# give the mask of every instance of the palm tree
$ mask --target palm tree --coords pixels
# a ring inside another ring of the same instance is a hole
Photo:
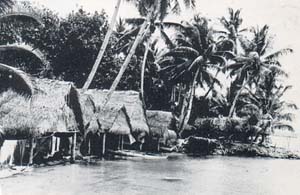
[[[148,33],[151,29],[151,25],[154,21],[158,20],[158,21],[162,22],[167,15],[168,11],[179,12],[179,4],[177,0],[156,0],[152,1],[146,0],[135,1],[135,6],[137,7],[139,12],[142,17],[144,17],[143,21],[140,27],[139,28],[138,33],[124,62],[120,69],[120,70],[111,87],[104,100],[103,105],[106,105],[110,98],[112,94],[115,90],[121,78],[127,67],[130,62],[131,58],[134,54],[136,49],[143,39]],[[185,0],[185,5],[188,6],[194,7],[196,1],[192,0]]]
[[[220,20],[220,22],[223,26],[225,28],[224,31],[217,31],[215,32],[220,33],[226,35],[225,37],[221,36],[224,38],[228,39],[233,41],[235,46],[234,49],[235,54],[239,54],[237,53],[240,52],[237,47],[238,47],[238,44],[243,37],[241,33],[247,30],[248,29],[240,29],[240,28],[242,24],[243,20],[240,16],[241,10],[239,9],[235,11],[231,8],[228,9],[229,13],[229,18],[222,17]]]
[[[280,84],[278,79],[281,74],[275,71],[273,71],[265,75],[264,75],[255,91],[254,91],[246,87],[247,91],[243,94],[241,94],[240,100],[242,107],[239,111],[239,115],[246,115],[255,114],[261,122],[261,131],[262,139],[260,143],[262,144],[266,136],[266,130],[270,129],[272,133],[275,129],[283,129],[293,131],[293,127],[287,123],[293,120],[293,114],[289,112],[286,112],[286,109],[297,109],[297,105],[284,101],[282,97],[289,88],[290,90],[291,86],[284,86]]]
[[[183,28],[182,24],[171,22],[167,22],[157,21],[151,20],[149,26],[149,31],[144,36],[141,42],[143,43],[143,48],[138,48],[137,51],[143,51],[143,60],[141,66],[140,88],[141,98],[144,102],[144,85],[145,69],[149,57],[151,62],[155,64],[155,59],[158,54],[158,49],[155,47],[160,38],[163,40],[166,46],[170,49],[174,48],[174,43],[170,39],[164,30],[165,27],[169,28],[172,27],[177,29],[179,28]],[[129,18],[125,20],[128,25],[133,27],[123,33],[122,37],[120,38],[115,46],[118,47],[116,52],[121,52],[128,53],[128,51],[132,45],[133,40],[134,42],[134,37],[136,37],[141,25],[145,22],[145,18]],[[156,31],[160,31],[160,37],[153,37],[153,35]],[[142,52],[137,52],[140,53]]]
[[[292,52],[292,49],[288,48],[277,51],[267,55],[267,50],[270,44],[270,39],[268,36],[268,31],[269,27],[266,25],[261,28],[251,29],[255,37],[251,40],[244,39],[241,45],[245,53],[244,55],[241,55],[235,58],[235,61],[236,62],[226,67],[230,70],[230,74],[236,76],[236,80],[235,81],[239,87],[235,95],[229,111],[229,117],[233,116],[238,99],[242,92],[246,86],[254,86],[258,84],[261,77],[264,73],[268,73],[274,70],[283,74],[285,73],[280,69],[281,65],[277,58],[285,54]]]
[[[225,56],[232,56],[231,49],[224,49],[225,42],[216,42],[213,38],[213,30],[208,27],[208,19],[196,15],[193,20],[192,24],[187,24],[185,27],[184,37],[187,37],[185,41],[184,38],[177,38],[179,45],[162,56],[158,61],[162,68],[160,72],[164,75],[166,80],[175,84],[179,84],[185,88],[185,93],[189,100],[183,98],[181,110],[179,130],[184,129],[189,120],[195,91],[196,84],[200,84],[201,87],[205,83],[210,86],[219,81],[210,72],[210,68],[217,68],[226,64],[226,60]]]
[[[119,10],[121,2],[121,0],[118,0],[114,10],[113,17],[112,15],[111,21],[106,34],[104,40],[102,44],[95,62],[89,75],[83,87],[83,89],[88,89],[94,77],[100,63],[103,57],[110,38],[112,34],[114,26],[117,20],[117,17]],[[126,1],[131,1],[129,0],[128,0]]]

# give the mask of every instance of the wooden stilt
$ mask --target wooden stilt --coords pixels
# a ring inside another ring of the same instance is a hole
[[[75,156],[76,142],[76,132],[74,132],[74,135],[72,137],[72,143],[71,158],[71,162],[74,162],[75,160]]]
[[[91,141],[92,140],[88,139],[88,155],[91,155]]]
[[[32,165],[33,163],[33,159],[34,145],[34,138],[31,138],[30,141],[30,150],[29,161],[29,165]]]
[[[123,142],[124,144],[123,137],[125,136],[121,135],[121,150],[123,150]]]
[[[157,141],[157,150],[159,153],[160,149],[160,138],[158,138]]]
[[[103,138],[102,152],[102,156],[106,155],[105,154],[106,140],[106,133],[104,133]]]
[[[118,138],[118,148],[116,149],[121,150],[121,136],[123,135],[119,135]]]

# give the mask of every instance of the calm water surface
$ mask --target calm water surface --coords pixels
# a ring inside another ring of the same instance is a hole
[[[295,160],[263,159],[228,157],[210,157],[208,158],[187,158],[172,160],[155,160],[135,161],[131,160],[107,161],[102,161],[96,165],[72,165],[49,167],[35,169],[31,172],[0,180],[0,184],[2,195],[26,195],[24,194],[33,195],[82,195],[105,194],[126,194],[130,195],[141,194],[149,194],[153,195],[158,194],[207,194],[216,195],[220,194],[225,195],[256,194],[267,195],[282,194],[286,195],[295,194],[300,194],[300,161]],[[176,178],[176,180],[169,180],[169,178]]]

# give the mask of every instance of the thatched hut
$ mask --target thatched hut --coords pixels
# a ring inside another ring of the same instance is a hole
[[[146,135],[149,134],[149,126],[148,126],[145,112],[139,93],[135,91],[115,91],[112,95],[110,100],[106,106],[109,107],[120,107],[118,108],[125,106],[128,115],[130,120],[130,122],[132,129],[132,134],[138,142],[139,142],[143,143]],[[106,90],[98,90],[92,89],[94,90],[88,90],[83,94],[87,95],[91,96],[90,97],[93,101],[95,106],[100,108],[101,111],[102,104],[106,95],[109,92]]]
[[[85,128],[85,139],[83,145],[82,143],[81,152],[84,154],[104,154],[106,149],[123,149],[123,145],[129,147],[135,140],[132,134],[132,129],[131,121],[128,114],[126,107],[122,104],[118,102],[114,104],[110,103],[103,107],[101,100],[104,98],[103,93],[89,90],[85,92],[81,91],[80,96],[80,100],[83,123],[83,125]]]
[[[176,141],[177,137],[176,132],[170,129],[170,125],[172,118],[173,117],[171,112],[162,111],[156,110],[148,110],[146,111],[147,119],[150,129],[150,137],[153,142],[153,138],[158,140],[157,141],[157,145],[159,148],[159,144],[168,145],[168,143]]]
[[[74,90],[76,90],[71,83],[67,82],[48,80],[50,79],[41,79],[31,78],[31,82],[33,87],[33,92],[31,98],[22,96],[10,90],[1,93],[0,100],[0,124],[2,137],[7,140],[18,140],[35,139],[38,143],[40,139],[45,139],[45,136],[53,137],[51,136],[60,137],[56,139],[65,140],[68,144],[68,137],[72,137],[72,152],[74,155],[76,135],[79,126],[77,122],[76,117],[72,109],[75,106],[71,103],[74,103]],[[62,146],[64,142],[60,141]]]

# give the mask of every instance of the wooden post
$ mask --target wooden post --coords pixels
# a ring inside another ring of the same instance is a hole
[[[33,163],[33,158],[34,144],[34,138],[31,138],[30,141],[30,150],[29,161],[29,165],[32,165]]]
[[[76,132],[74,132],[74,135],[72,137],[72,143],[71,158],[71,163],[74,163],[75,159],[75,155],[76,145]]]
[[[89,137],[88,142],[88,155],[91,155],[91,141]]]
[[[121,136],[123,135],[118,135],[118,148],[116,149],[120,150],[121,148]]]
[[[120,142],[121,148],[122,151],[123,149],[123,137],[125,136],[121,135],[121,141],[120,139],[121,144]]]
[[[160,149],[160,138],[158,138],[157,141],[157,150],[159,153]]]
[[[104,133],[103,138],[102,152],[102,156],[106,155],[105,154],[105,149],[106,145],[105,147],[106,143],[106,133]]]

